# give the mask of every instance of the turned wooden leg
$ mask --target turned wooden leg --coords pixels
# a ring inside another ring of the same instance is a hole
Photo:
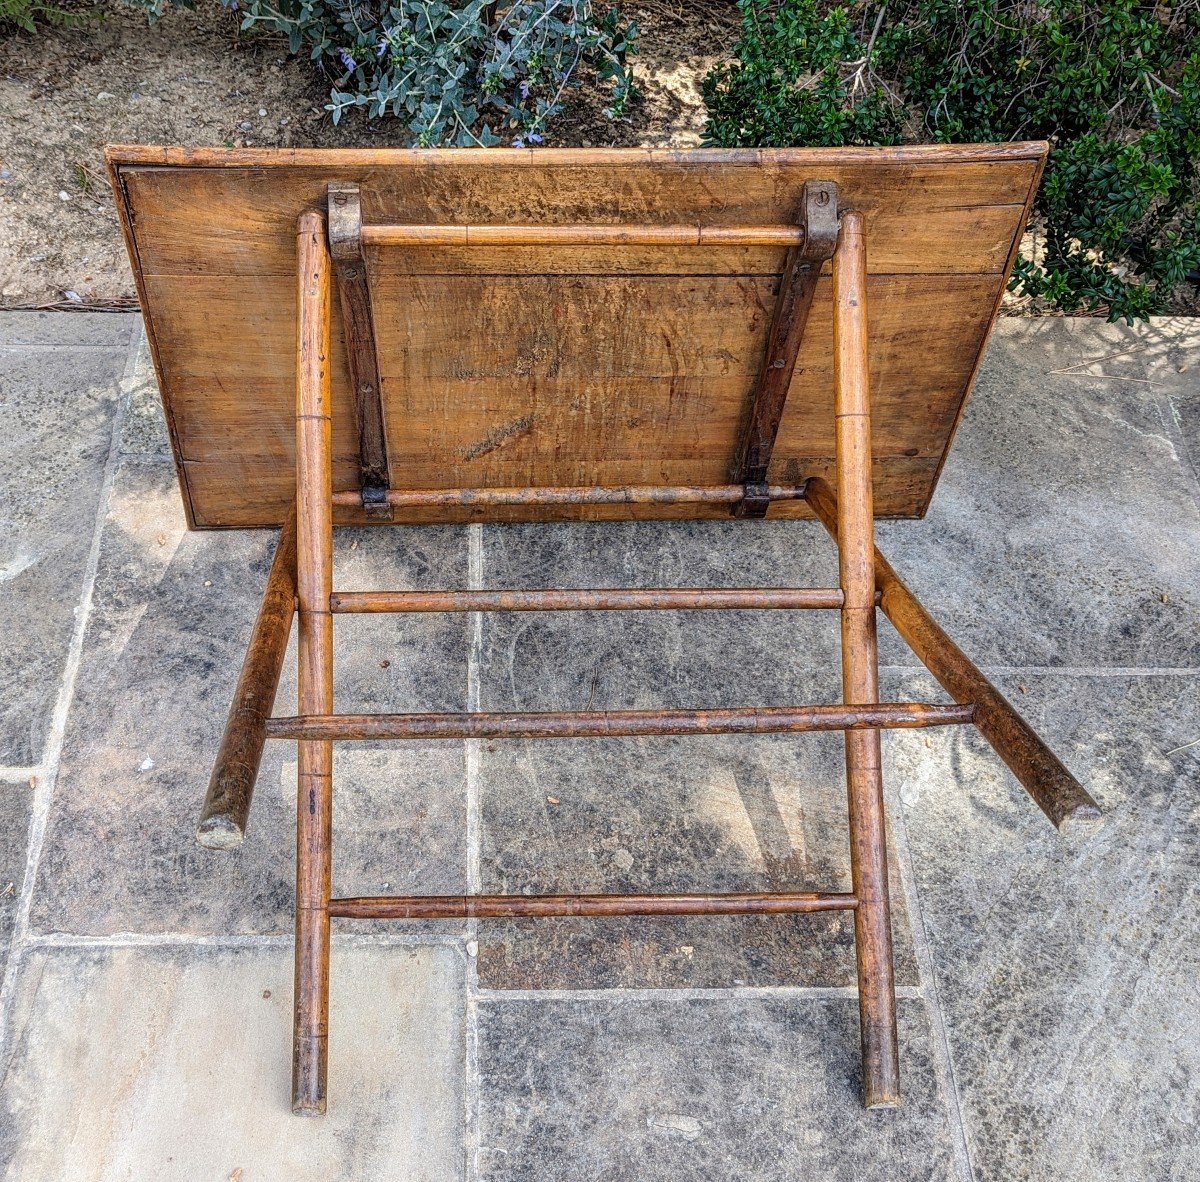
[[[878,689],[866,299],[865,246],[861,214],[844,214],[838,247],[833,259],[836,447],[840,576],[844,599],[841,616],[842,634],[843,693],[845,704],[877,703]],[[846,731],[845,740],[853,891],[859,901],[854,914],[865,1105],[869,1108],[896,1106],[899,1102],[898,1059],[880,741],[878,730]]]
[[[331,594],[332,586],[332,522],[330,356],[330,261],[323,218],[312,211],[301,216],[298,227],[299,309],[297,428],[297,586],[299,606],[298,653],[299,713],[324,714],[333,711]],[[325,1111],[328,1028],[332,802],[332,742],[327,740],[307,740],[298,742],[298,777],[293,1082],[293,1112],[319,1115]]]
[[[288,517],[282,529],[227,720],[197,829],[197,842],[208,849],[236,849],[244,839],[265,742],[267,721],[271,716],[295,610],[296,586],[296,531],[294,510]]]

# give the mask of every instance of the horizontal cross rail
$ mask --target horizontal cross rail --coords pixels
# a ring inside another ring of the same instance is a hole
[[[735,504],[745,497],[745,488],[740,484],[708,486],[587,486],[423,489],[389,489],[386,500],[392,507],[409,508],[582,505],[625,504]],[[767,495],[770,500],[804,500],[805,485],[768,485]],[[333,505],[340,507],[361,506],[361,493],[357,489],[333,492]]]
[[[787,247],[804,245],[804,228],[796,225],[710,225],[684,223],[667,224],[477,225],[380,224],[361,227],[361,239],[364,245],[417,247],[452,246],[510,247],[515,246],[768,246]]]
[[[548,589],[510,590],[333,592],[329,609],[335,613],[365,614],[371,613],[602,610],[647,610],[654,609],[705,610],[772,609],[787,610],[840,608],[844,598],[838,588],[639,588],[635,589]]]
[[[328,914],[335,918],[372,919],[440,919],[581,916],[694,915],[815,912],[856,909],[859,900],[852,894],[820,893],[763,893],[759,894],[683,895],[559,895],[525,896],[480,895],[331,898]]]
[[[349,740],[495,738],[556,738],[799,732],[921,727],[972,723],[975,709],[970,705],[902,704],[841,705],[689,710],[635,710],[595,712],[423,713],[359,715],[314,715],[274,718],[267,723],[267,735],[272,738],[311,740]]]

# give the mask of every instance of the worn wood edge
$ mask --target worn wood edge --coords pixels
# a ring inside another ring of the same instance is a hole
[[[175,464],[176,476],[183,503],[186,523],[189,531],[197,528],[182,450],[173,412],[165,395],[166,385],[160,351],[150,309],[151,305],[140,260],[132,211],[118,162],[105,150],[105,160],[127,254],[133,275],[142,317],[143,326],[149,347]]]
[[[941,458],[935,471],[926,500],[917,516],[923,519],[932,501],[961,423],[1000,311],[1022,239],[1032,214],[1033,206],[1044,171],[1050,145],[1045,142],[1036,142],[1042,151],[1033,157],[1035,165],[1024,204],[1024,211],[1015,230],[1012,244],[991,315],[988,320],[976,356],[974,365],[968,377],[957,413],[951,426]]]
[[[185,148],[177,146],[110,144],[105,147],[105,161],[116,168],[143,166],[233,168],[316,167],[368,168],[412,165],[461,167],[465,164],[493,167],[500,153],[506,163],[528,165],[593,166],[607,162],[675,164],[706,163],[812,165],[877,161],[899,164],[942,162],[985,163],[1044,159],[1049,145],[1043,141],[1019,141],[995,144],[909,145],[881,148],[760,148],[746,149],[700,148],[492,148],[488,149],[456,148],[426,149],[413,148],[347,149],[294,148]]]

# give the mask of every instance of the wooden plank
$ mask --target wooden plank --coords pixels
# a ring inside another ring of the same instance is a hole
[[[233,228],[221,220],[229,201],[247,200],[232,174],[218,174],[215,195],[207,173],[177,178],[174,173],[134,171],[125,182],[139,219],[155,227],[138,240],[145,269],[154,274],[236,274],[285,279],[287,241],[271,191],[249,194],[261,207],[251,205],[242,224]],[[369,246],[366,252],[372,267],[383,253],[395,253],[397,266],[412,273],[505,274],[509,273],[610,274],[630,273],[779,274],[787,251],[782,247],[738,246],[651,247],[644,246],[536,247],[523,248],[442,246],[396,250]],[[880,245],[876,273],[988,273],[1002,270],[1010,246],[1014,208],[1011,202],[982,205],[956,204],[923,212],[921,233],[913,232],[913,213],[889,207],[868,209],[868,222]],[[311,203],[308,184],[300,191],[278,195],[300,210]],[[1030,168],[1007,169],[1022,194],[1027,186]],[[695,217],[728,220],[723,209],[693,210]],[[210,248],[201,254],[194,251],[194,232],[209,236]],[[747,218],[757,216],[753,207],[737,211]],[[390,209],[379,209],[378,218],[395,216]],[[940,194],[948,203],[957,193]],[[562,216],[583,216],[566,209]]]
[[[928,490],[919,514],[923,517],[928,508],[962,418],[969,397],[983,359],[984,345],[999,314],[1004,293],[1007,288],[1021,244],[1023,235],[1032,215],[1034,202],[1040,185],[1046,161],[1046,152],[1036,160],[1023,206],[1002,275],[1003,281],[996,295],[994,304],[983,331],[972,371],[966,383],[956,419],[947,436],[940,463]]]
[[[329,180],[359,182],[367,219],[449,224],[626,223],[780,224],[794,217],[804,180],[829,178],[864,216],[870,244],[871,380],[877,395],[880,512],[918,515],[933,491],[929,460],[940,460],[979,356],[1044,145],[949,149],[653,152],[238,152],[117,149],[113,154],[160,377],[189,506],[197,525],[263,519],[263,506],[279,504],[280,481],[266,475],[271,463],[291,463],[294,220],[299,209],[321,207]],[[777,294],[783,249],[668,249],[603,247],[570,258],[523,248],[438,257],[438,267],[512,268],[512,274],[426,273],[421,250],[371,251],[372,290],[390,458],[406,467],[404,484],[469,485],[727,482]],[[781,427],[771,479],[802,479],[812,457],[832,457],[829,280],[821,278]],[[343,467],[355,448],[340,315],[335,312],[332,351],[333,452],[339,487],[358,487]]]
[[[539,286],[558,311],[543,323],[526,279],[404,279],[392,281],[377,325],[382,353],[390,364],[381,377],[386,398],[400,411],[389,418],[388,451],[395,463],[405,465],[407,484],[491,484],[516,465],[543,472],[542,456],[567,454],[578,460],[694,457],[725,480],[763,347],[776,284],[768,280],[624,279],[617,293],[600,281],[548,279]],[[293,365],[286,351],[270,346],[285,330],[289,309],[254,306],[265,347],[251,357],[223,347],[248,310],[225,283],[151,277],[147,286],[169,309],[162,366],[177,391],[173,408],[182,453],[187,459],[239,461],[248,451],[290,463]],[[907,277],[874,280],[872,364],[878,391],[879,452],[939,455],[977,349],[978,325],[972,323],[972,307],[991,298],[991,281],[974,277],[917,285]],[[798,363],[777,449],[780,464],[804,454],[832,454],[831,332],[824,281]],[[334,453],[342,461],[354,454],[353,406],[334,327]],[[636,347],[640,349],[635,376],[609,376]],[[597,483],[585,470],[580,478],[549,475],[548,483]],[[206,310],[202,321],[192,314],[198,304]]]
[[[402,166],[415,168],[444,166],[454,172],[473,170],[489,173],[498,168],[539,169],[552,159],[558,166],[599,168],[615,166],[621,169],[691,165],[704,168],[741,164],[761,169],[821,161],[872,166],[929,162],[955,166],[983,161],[998,162],[1041,159],[1048,145],[1037,140],[983,144],[901,145],[886,147],[685,149],[640,147],[501,150],[357,148],[331,151],[323,148],[224,148],[129,144],[107,145],[106,160],[119,165],[229,169],[304,169],[327,168],[332,154],[348,170]]]

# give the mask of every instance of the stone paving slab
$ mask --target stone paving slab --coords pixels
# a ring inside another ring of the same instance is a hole
[[[515,703],[559,703],[559,708],[583,708],[590,698],[596,705],[746,705],[746,689],[786,705],[794,700],[796,673],[838,667],[836,615],[821,611],[661,611],[496,615],[485,618],[481,692],[511,709]],[[823,528],[814,523],[730,520],[691,522],[654,521],[484,526],[481,564],[485,585],[493,587],[837,586],[837,551]],[[547,678],[526,676],[524,665],[535,659],[547,667]],[[565,650],[571,655],[560,674],[548,670]],[[586,666],[591,676],[581,684],[577,672]],[[586,643],[579,629],[581,620],[588,629]]]
[[[1072,1182],[1179,1182],[1194,1177],[1200,1092],[1200,910],[1200,747],[1185,747],[1200,737],[1200,680],[1190,676],[1067,677],[1030,673],[1003,679],[1001,688],[1024,708],[1030,719],[1095,795],[1106,814],[1106,827],[1086,842],[1064,843],[976,735],[966,730],[900,749],[889,769],[903,797],[911,861],[933,965],[936,1001],[944,1014],[977,1182],[1068,1180]]]
[[[272,554],[275,536],[267,531],[187,532],[173,472],[168,464],[129,457],[118,470],[103,534],[92,611],[41,862],[31,922],[34,931],[102,935],[116,932],[269,933],[292,930],[295,746],[270,742],[265,753],[247,840],[238,852],[208,851],[194,844],[194,827]],[[370,757],[363,749],[339,748],[337,810],[351,822],[338,830],[338,881],[350,890],[420,877],[433,889],[464,890],[464,770],[461,744],[414,744]],[[340,644],[335,687],[338,709],[381,709],[389,701],[418,709],[461,709],[466,701],[466,618],[420,616],[400,623],[388,616],[347,622],[360,633],[357,645]],[[339,537],[347,587],[364,580],[383,586],[465,579],[466,550],[462,529],[426,530],[418,537],[368,531]],[[276,704],[285,709],[295,698],[294,638]]]
[[[127,362],[130,322],[126,319],[108,347],[55,351],[0,345],[0,597],[0,765],[31,766],[41,761],[75,623],[74,609],[80,597],[109,451],[121,377]],[[15,343],[43,332],[36,320],[30,332],[7,326],[3,335]]]
[[[1163,420],[1156,386],[1143,376],[1159,361],[1157,350],[1132,340],[1122,326],[1051,318],[1000,321],[928,516],[922,523],[881,523],[880,546],[941,624],[982,665],[1200,667],[1200,517],[1193,483]],[[1124,378],[1101,377],[1093,359],[1123,350]],[[915,663],[889,632],[883,659]]]
[[[186,534],[145,348],[132,373],[88,630],[32,906],[32,933],[17,931],[0,1152],[12,1178],[172,1177],[177,1142],[205,1177],[273,1177],[275,1158],[325,1177],[406,1177],[396,1160],[461,1172],[465,1144],[473,1178],[954,1178],[959,1182],[1183,1182],[1197,1154],[1197,847],[1200,518],[1196,474],[1200,337],[1187,321],[1137,328],[1053,319],[1002,323],[927,521],[881,525],[885,550],[964,648],[983,663],[1110,811],[1107,829],[1080,845],[1064,845],[978,736],[959,728],[886,736],[885,775],[893,798],[893,873],[902,981],[901,1040],[906,1107],[897,1115],[861,1111],[854,994],[770,987],[849,983],[845,934],[731,918],[729,929],[572,923],[409,926],[403,948],[351,937],[334,946],[339,1005],[403,1016],[363,1037],[335,1014],[334,1056],[353,1066],[328,1132],[286,1115],[290,947],[212,947],[229,933],[290,932],[295,759],[291,743],[269,747],[247,846],[232,856],[198,850],[191,831],[274,542],[268,534]],[[466,888],[471,833],[484,889],[646,889],[843,877],[844,796],[836,738],[354,746],[338,750],[335,891],[456,893]],[[835,617],[814,613],[761,617],[602,614],[484,618],[472,673],[470,618],[339,620],[338,708],[494,709],[831,700],[837,688],[813,675],[836,660]],[[486,586],[832,583],[834,551],[819,527],[766,522],[372,531],[339,535],[339,586],[467,586],[470,544]],[[402,1039],[432,992],[449,1017],[432,1021],[456,1075],[424,1112]],[[103,324],[93,345],[58,353],[52,323],[0,323],[63,376],[123,349]],[[886,692],[930,699],[934,688],[885,626]],[[0,789],[18,879],[33,792],[20,780]],[[223,1087],[235,1106],[232,1136],[210,1144],[200,1115]],[[197,1036],[232,1011],[247,1034],[235,1051]],[[89,1072],[134,1096],[137,1125],[93,1091]],[[76,1137],[101,1147],[92,1175],[62,1165]],[[127,933],[178,933],[170,947],[128,947]],[[90,947],[45,946],[54,931],[106,942]],[[81,590],[82,564],[60,597],[69,621]],[[289,656],[279,703],[295,698],[295,659]],[[453,967],[400,973],[400,956]],[[76,544],[90,546],[96,503]],[[448,1144],[449,1159],[410,1147]],[[100,1037],[115,1014],[121,1037]]]
[[[691,737],[498,744],[482,758],[479,776],[482,889],[496,893],[648,893],[850,889],[849,844],[841,735]],[[651,917],[490,923],[479,928],[479,983],[492,988],[710,987],[781,985],[837,986],[855,983],[852,918],[843,912],[799,916]],[[898,895],[894,917],[898,982],[918,983],[903,897]]]
[[[168,458],[173,454],[148,342],[144,332],[139,332],[137,349],[131,371],[124,384],[126,399],[118,444],[121,454]]]
[[[485,744],[479,772],[482,890],[498,893],[850,890],[849,854],[841,735],[727,736]],[[497,710],[603,709],[801,704],[841,700],[836,614],[827,612],[659,612],[533,613],[484,616],[478,675],[481,708]],[[842,913],[807,916],[672,917],[491,923],[479,929],[479,982],[492,988],[565,988],[769,985],[838,986],[855,982],[851,919]],[[820,526],[734,521],[693,523],[650,522],[484,527],[482,568],[488,586],[837,585],[836,551]],[[918,979],[902,901],[895,916],[898,979],[906,985]]]
[[[921,1001],[901,1001],[899,1011],[905,1105],[900,1110],[867,1112],[861,1105],[857,1002],[853,999],[748,998],[678,999],[666,996],[660,1000],[559,999],[531,1002],[488,1001],[480,1005],[478,1176],[491,1182],[622,1179],[769,1182],[802,1179],[854,1182],[956,1179],[953,1140],[945,1095],[929,1054],[932,1038]]]
[[[0,975],[7,961],[8,949],[26,868],[30,818],[33,790],[28,783],[0,783]]]
[[[133,333],[140,329],[140,315],[120,313],[85,313],[67,314],[55,312],[21,311],[5,311],[0,316],[0,348],[33,346],[75,349],[88,347],[123,348],[129,344]]]
[[[116,1182],[123,1179],[202,1180],[402,1179],[413,1182],[451,1182],[464,1176],[462,1124],[464,1040],[462,957],[446,947],[336,947],[333,954],[329,1112],[322,1118],[298,1118],[290,1112],[291,957],[289,948],[135,947],[34,949],[27,958],[19,983],[12,1054],[0,1108],[0,1161],[7,1161],[6,1182]]]

